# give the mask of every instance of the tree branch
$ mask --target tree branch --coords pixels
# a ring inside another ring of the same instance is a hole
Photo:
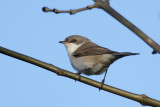
[[[91,79],[81,76],[80,80],[78,75],[71,72],[67,71],[63,69],[61,69],[55,66],[41,61],[30,57],[16,52],[2,47],[0,45],[0,53],[10,56],[15,58],[32,64],[48,70],[54,73],[55,73],[60,76],[64,76],[70,78],[84,83],[90,85],[94,87],[99,88],[101,87],[101,83]],[[160,107],[160,101],[153,99],[143,94],[141,95],[136,94],[125,91],[108,85],[104,84],[102,88],[102,90],[106,91],[122,96],[126,98],[131,99],[140,103],[143,105],[148,105],[158,107]]]
[[[125,26],[129,29],[139,37],[151,47],[152,47],[154,51],[153,53],[155,53],[155,51],[159,53],[160,55],[160,46],[148,36],[146,34],[133,24],[121,15],[115,10],[110,6],[109,1],[110,0],[104,0],[106,1],[98,0],[96,3],[96,0],[94,0],[96,5],[96,7],[100,8],[107,12],[108,13],[116,19]]]
[[[153,50],[152,54],[154,54],[158,52],[160,55],[160,48],[159,44],[158,44],[154,41],[142,31],[129,21],[121,15],[115,10],[110,6],[109,1],[110,0],[92,0],[96,3],[95,4],[88,6],[84,8],[72,10],[65,10],[65,11],[54,9],[50,9],[46,7],[44,7],[41,9],[45,12],[49,12],[62,13],[66,13],[75,14],[75,13],[90,9],[94,8],[98,8],[102,9],[108,13],[117,20],[129,29],[139,37],[152,48],[153,48]]]

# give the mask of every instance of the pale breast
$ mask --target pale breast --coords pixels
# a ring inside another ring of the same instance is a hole
[[[81,73],[84,73],[86,75],[98,75],[106,71],[108,67],[104,67],[104,65],[102,61],[103,61],[101,56],[100,55],[96,55],[94,56],[88,56],[78,57],[78,58],[71,56],[73,57],[70,57],[71,62],[74,69],[78,71],[84,71]]]
[[[89,69],[92,65],[91,64],[87,64],[85,63],[83,58],[82,57],[76,58],[72,56],[70,56],[70,60],[72,65],[75,70],[80,71],[87,69]]]

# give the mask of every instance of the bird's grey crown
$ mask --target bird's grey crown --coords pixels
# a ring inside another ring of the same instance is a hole
[[[65,42],[72,43],[78,44],[77,45],[85,42],[89,42],[90,40],[88,38],[81,36],[77,35],[73,35],[68,37],[65,39]]]

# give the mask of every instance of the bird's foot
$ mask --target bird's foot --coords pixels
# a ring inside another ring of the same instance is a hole
[[[104,84],[104,80],[105,82],[104,78],[101,82],[101,88],[100,86],[99,91],[101,90]]]
[[[76,80],[75,78],[75,83],[76,81],[80,81],[81,75],[80,77],[81,72],[79,72],[75,74],[78,75],[78,79]]]

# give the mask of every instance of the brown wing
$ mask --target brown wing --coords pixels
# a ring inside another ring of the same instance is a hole
[[[78,57],[91,55],[95,55],[108,54],[117,53],[119,52],[112,51],[106,48],[100,46],[91,42],[88,42],[84,44],[76,50],[73,54],[73,56]]]

